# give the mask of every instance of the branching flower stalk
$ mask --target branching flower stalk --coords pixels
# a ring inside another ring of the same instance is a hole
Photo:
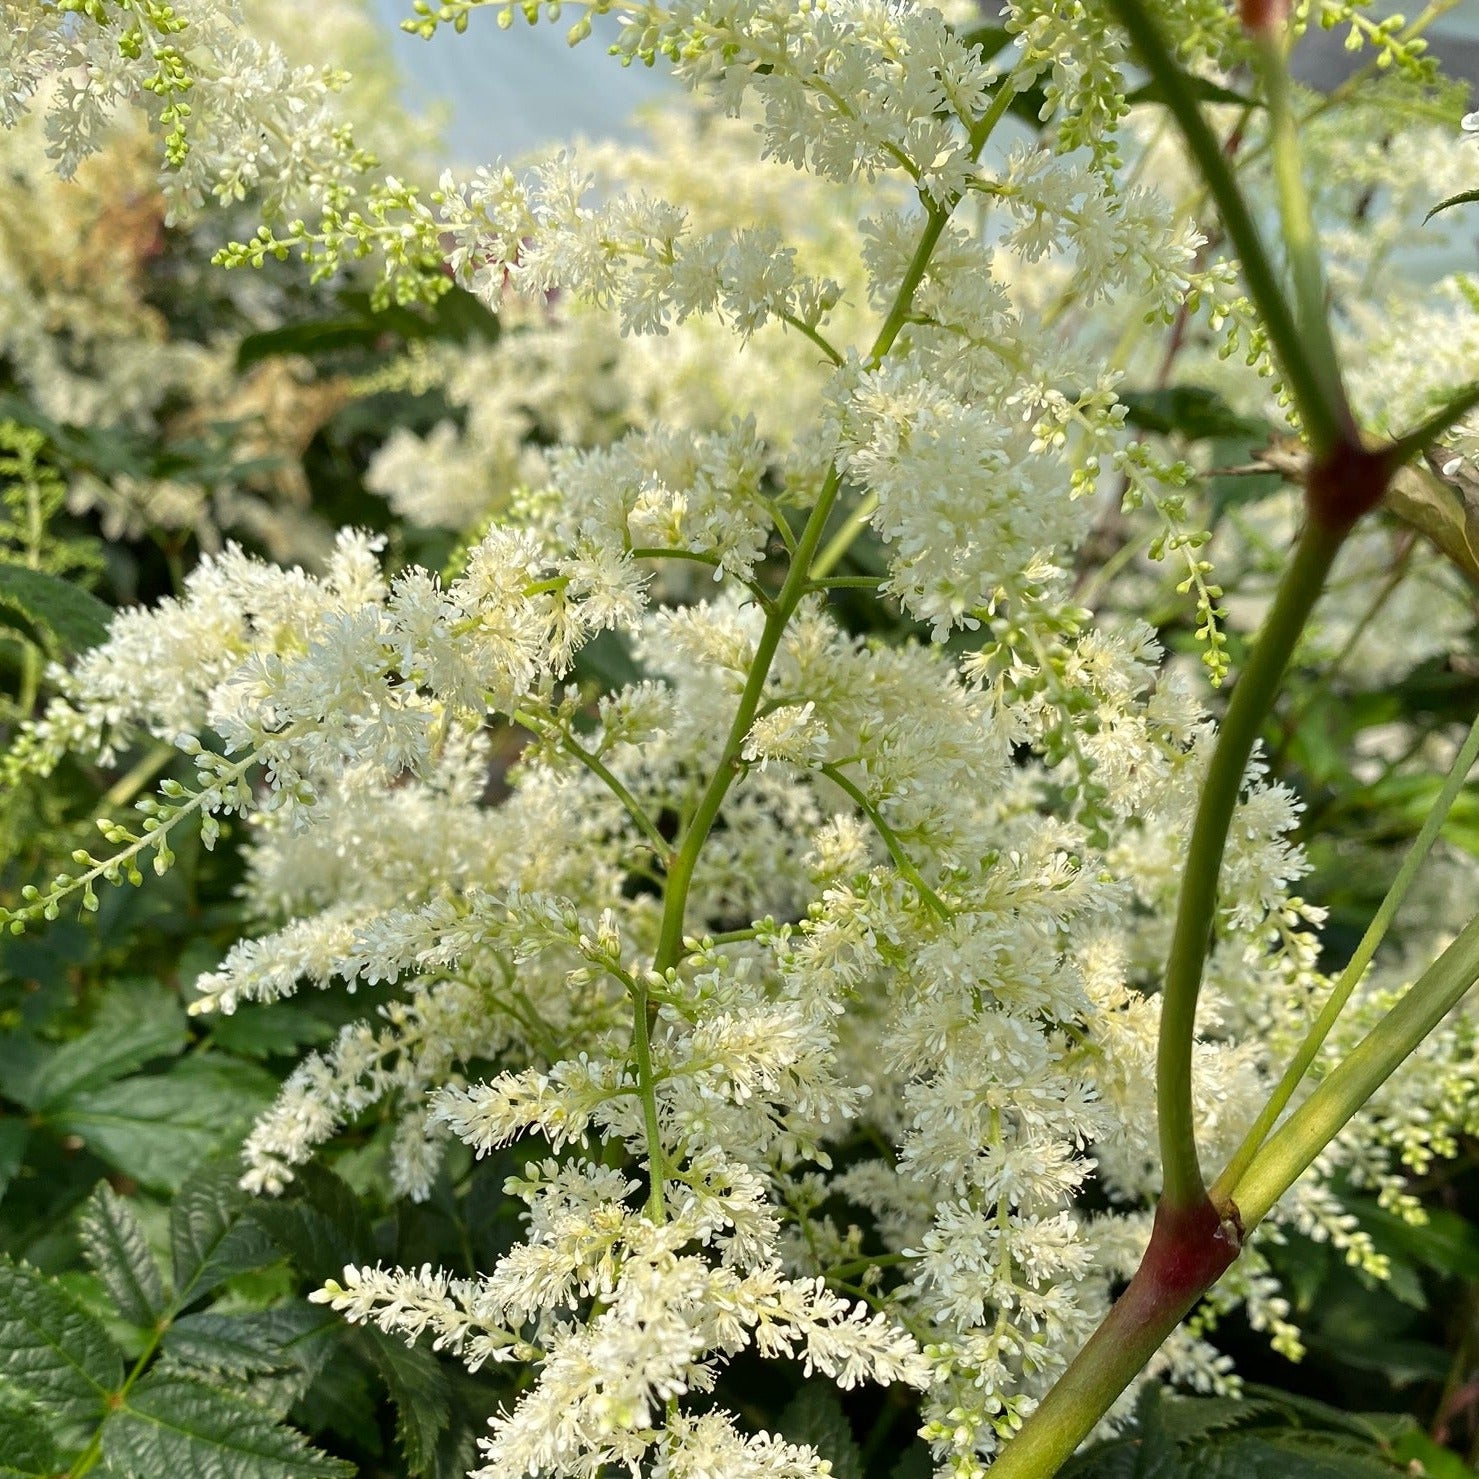
[[[1110,1],[1167,101],[1220,212],[1300,413],[1310,448],[1304,526],[1251,655],[1231,695],[1198,803],[1164,981],[1157,1078],[1163,1188],[1147,1252],[1123,1296],[992,1469],[998,1479],[1050,1479],[1192,1307],[1237,1259],[1247,1235],[1346,1123],[1479,978],[1479,919],[1473,923],[1269,1141],[1262,1140],[1304,1075],[1376,945],[1386,919],[1374,920],[1371,949],[1360,951],[1269,1105],[1222,1176],[1208,1191],[1198,1159],[1191,1079],[1197,1000],[1216,913],[1219,880],[1228,831],[1254,746],[1340,547],[1360,519],[1379,504],[1394,473],[1479,403],[1479,389],[1466,389],[1424,424],[1385,448],[1368,446],[1350,411],[1332,337],[1319,244],[1304,187],[1286,60],[1289,15],[1278,1],[1243,6],[1265,82],[1282,229],[1293,287],[1291,307],[1240,189],[1155,21],[1138,0]],[[1475,758],[1472,734],[1444,791],[1450,803]],[[1404,867],[1392,909],[1410,875]],[[1425,840],[1431,846],[1444,809]]]

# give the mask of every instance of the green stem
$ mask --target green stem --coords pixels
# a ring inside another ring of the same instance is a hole
[[[740,766],[740,752],[760,704],[768,674],[781,638],[813,575],[824,575],[832,565],[817,566],[818,546],[841,487],[836,466],[829,471],[821,492],[796,545],[785,582],[769,608],[721,760],[687,826],[669,873],[654,967],[660,972],[673,968],[683,956],[683,925],[687,896],[700,852]],[[927,207],[925,225],[893,299],[865,360],[875,368],[891,350],[911,312],[913,300],[941,236],[960,199],[958,195],[947,202]],[[977,158],[1016,94],[1004,84],[970,134],[971,158]],[[868,517],[860,508],[847,521],[854,535]],[[832,554],[832,564],[846,551],[843,544]]]
[[[871,491],[862,498],[813,562],[811,570],[811,577],[814,584],[826,578],[845,555],[858,535],[867,524],[878,507],[878,495]],[[882,584],[881,580],[875,580],[875,584]]]
[[[955,194],[944,203],[927,205],[925,226],[892,304],[868,357],[868,365],[876,367],[889,351],[909,317],[915,292],[922,280],[940,236],[962,197]],[[1017,92],[1009,82],[1003,82],[987,110],[970,131],[969,140],[970,159],[977,160],[1000,120],[1006,115]]]
[[[1093,1335],[991,1467],[991,1479],[1049,1479],[1079,1446],[1193,1305],[1237,1257],[1240,1241],[1236,1223],[1224,1224],[1205,1200],[1199,1207],[1180,1212],[1163,1202],[1157,1211],[1150,1243],[1135,1277]]]
[[[554,737],[558,745],[589,770],[606,786],[653,848],[658,859],[666,864],[672,854],[671,845],[650,817],[625,786],[596,755],[579,744],[572,734],[556,725],[551,725],[540,716],[521,709],[514,712],[512,717],[515,722],[540,738]]]
[[[1279,201],[1283,238],[1293,286],[1297,328],[1311,373],[1318,379],[1324,404],[1333,409],[1347,431],[1354,426],[1340,372],[1338,357],[1329,321],[1327,294],[1318,236],[1305,183],[1298,138],[1298,124],[1292,104],[1285,40],[1273,27],[1256,32],[1255,49],[1266,90],[1274,177]]]
[[[925,228],[905,272],[894,301],[869,354],[868,363],[874,367],[881,362],[912,315],[913,300],[943,230],[962,197],[957,195],[946,203],[927,207]],[[879,505],[876,493],[867,493],[811,565],[812,580],[822,580],[838,564]],[[1005,81],[979,121],[971,128],[969,138],[970,158],[977,160],[1017,94]]]
[[[1310,519],[1304,528],[1248,663],[1232,693],[1203,785],[1188,849],[1165,977],[1157,1067],[1157,1096],[1164,1197],[1173,1207],[1190,1208],[1206,1197],[1195,1144],[1191,1074],[1197,1000],[1215,918],[1217,887],[1229,828],[1253,746],[1274,699],[1291,654],[1315,604],[1341,542],[1341,535]]]
[[[156,1352],[171,1322],[166,1317],[155,1324],[141,1353],[129,1371],[117,1393],[111,1395],[110,1411],[122,1407],[129,1393]],[[61,1479],[79,1479],[93,1469],[102,1456],[103,1424],[93,1432],[87,1445]]]
[[[1342,1060],[1262,1147],[1234,1192],[1248,1229],[1254,1227],[1367,1101],[1452,1010],[1479,978],[1479,920],[1477,916],[1358,1045]]]
[[[782,321],[812,342],[834,366],[839,367],[844,363],[843,357],[829,341],[816,329],[794,315],[783,311],[778,316]]]
[[[654,1223],[662,1224],[666,1219],[664,1184],[666,1173],[651,1057],[650,1034],[651,1028],[650,1005],[646,989],[640,985],[632,993],[634,1010],[633,1045],[649,1160],[649,1195],[647,1205],[648,1215]]]
[[[881,592],[884,582],[880,576],[851,576],[812,578],[809,584],[813,590],[867,590],[877,593]],[[819,554],[818,561],[822,558]]]
[[[1212,1200],[1218,1204],[1235,1196],[1236,1188],[1309,1070],[1355,988],[1367,969],[1440,833],[1451,808],[1479,756],[1479,718],[1476,718],[1447,776],[1438,797],[1363,936],[1269,1100],[1212,1189]]]
[[[808,592],[817,551],[840,490],[840,474],[835,464],[829,471],[795,547],[783,586],[766,609],[765,620],[719,761],[686,825],[669,865],[653,968],[660,975],[676,968],[685,956],[685,914],[698,859],[732,784],[743,768],[740,752],[761,704],[770,670],[791,617]],[[927,206],[924,228],[892,302],[868,354],[867,363],[876,367],[889,352],[908,318],[914,297],[945,227],[959,200],[959,195],[942,204]],[[634,1041],[652,1174],[654,1206],[660,1214],[661,1151],[659,1123],[650,1067],[651,1010],[644,990],[635,1007]],[[977,157],[999,120],[1004,117],[1014,94],[1004,85],[970,135],[972,158]]]
[[[1350,436],[1348,416],[1343,407],[1328,400],[1325,384],[1312,364],[1259,231],[1223,149],[1207,123],[1182,71],[1141,0],[1108,0],[1177,121],[1191,155],[1219,211],[1222,224],[1237,253],[1249,293],[1261,317],[1315,454],[1326,454]]]
[[[858,1258],[832,1267],[825,1272],[824,1277],[828,1280],[849,1280],[877,1268],[896,1267],[916,1261],[916,1255],[901,1253],[883,1253]]]
[[[1479,405],[1479,382],[1474,382],[1460,389],[1450,401],[1425,421],[1395,440],[1384,452],[1394,469],[1403,466],[1417,457]]]
[[[899,873],[906,878],[941,920],[950,920],[953,912],[925,881],[909,858],[896,834],[884,820],[878,809],[846,774],[833,764],[823,763],[816,768],[850,797],[869,820],[884,843]]]
[[[162,742],[153,745],[133,767],[116,781],[102,797],[92,815],[96,817],[108,815],[131,802],[159,773],[181,753],[175,746]]]
[[[20,718],[27,719],[33,715],[39,694],[43,660],[41,651],[26,640],[22,645],[20,681],[16,701],[16,709]]]

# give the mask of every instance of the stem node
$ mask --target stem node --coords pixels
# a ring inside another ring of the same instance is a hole
[[[1360,518],[1379,504],[1384,496],[1394,469],[1387,450],[1373,450],[1354,442],[1342,441],[1323,456],[1312,461],[1307,480],[1307,504],[1312,522],[1342,538]]]

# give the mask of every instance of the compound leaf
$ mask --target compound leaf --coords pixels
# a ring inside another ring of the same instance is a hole
[[[152,1326],[166,1308],[159,1268],[132,1207],[105,1182],[100,1182],[85,1204],[78,1225],[84,1256],[103,1284],[120,1315],[135,1326]]]
[[[212,1479],[339,1479],[354,1474],[353,1466],[314,1449],[300,1433],[277,1422],[269,1413],[251,1403],[177,1372],[161,1371],[148,1374],[129,1395],[126,1405],[111,1416],[103,1428],[103,1452],[111,1471],[138,1479],[157,1479],[166,1475],[208,1476]]]
[[[107,1398],[122,1384],[122,1358],[100,1323],[71,1299],[57,1284],[32,1268],[0,1254],[0,1389],[14,1392],[63,1421],[80,1422],[101,1418]]]

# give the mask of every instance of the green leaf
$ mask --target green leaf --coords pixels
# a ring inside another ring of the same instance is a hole
[[[1249,1424],[1260,1417],[1277,1410],[1269,1401],[1251,1397],[1226,1397],[1184,1398],[1162,1394],[1159,1400],[1157,1416],[1162,1429],[1169,1438],[1178,1443],[1207,1438],[1213,1433]]]
[[[175,996],[154,983],[119,982],[103,998],[88,1030],[45,1055],[29,1083],[10,1091],[29,1108],[45,1113],[81,1091],[100,1087],[136,1071],[152,1059],[179,1054],[189,1041],[184,1012]]]
[[[0,1479],[48,1479],[62,1469],[62,1461],[53,1437],[39,1414],[33,1410],[0,1405]]]
[[[110,1417],[103,1429],[103,1452],[111,1471],[138,1479],[158,1479],[170,1475],[220,1479],[337,1479],[354,1474],[353,1466],[315,1450],[299,1432],[281,1425],[259,1407],[179,1373],[152,1372],[133,1389],[124,1407]]]
[[[1263,1427],[1280,1425],[1302,1429],[1327,1429],[1354,1437],[1369,1445],[1384,1442],[1381,1422],[1364,1413],[1347,1411],[1299,1394],[1249,1381],[1244,1388],[1244,1395],[1258,1401],[1264,1417]]]
[[[52,1113],[52,1122],[59,1131],[76,1135],[95,1153],[144,1185],[167,1189],[177,1188],[194,1168],[225,1143],[235,1141],[270,1100],[276,1087],[274,1078],[252,1064],[225,1058],[189,1057],[166,1074],[132,1078],[74,1095]]]
[[[1178,433],[1191,441],[1256,437],[1267,433],[1267,424],[1239,414],[1214,390],[1199,386],[1183,385],[1146,391],[1122,390],[1118,398],[1127,408],[1125,422],[1140,429],[1162,434]]]
[[[251,1322],[248,1317],[205,1312],[182,1317],[170,1328],[163,1342],[163,1350],[178,1363],[198,1368],[203,1373],[216,1377],[242,1378],[285,1369],[292,1362],[282,1345]]]
[[[890,1472],[890,1479],[933,1479],[935,1467],[929,1447],[920,1440],[916,1438],[904,1452]]]
[[[1141,1479],[1141,1472],[1137,1467],[1143,1446],[1139,1438],[1119,1438],[1095,1445],[1072,1458],[1060,1471],[1059,1479]],[[933,1475],[932,1466],[923,1473]]]
[[[1475,1471],[1454,1452],[1441,1446],[1409,1420],[1405,1429],[1392,1442],[1392,1456],[1415,1473],[1420,1473],[1428,1479],[1476,1479]]]
[[[0,1118],[0,1199],[1,1201],[22,1164],[31,1133],[31,1127],[25,1120],[12,1116]]]
[[[99,1322],[37,1270],[0,1255],[0,1389],[17,1393],[66,1422],[94,1422],[102,1416],[107,1398],[122,1384],[122,1358]]]
[[[1428,211],[1424,218],[1423,225],[1442,212],[1460,205],[1479,202],[1479,189],[1471,189],[1451,196],[1440,202]]]
[[[335,1027],[301,1006],[278,1002],[270,1005],[245,1005],[230,1015],[218,1016],[212,1020],[212,1039],[217,1046],[231,1053],[253,1058],[294,1055],[304,1047],[322,1043],[335,1036]]]
[[[1187,1456],[1185,1466],[1180,1472],[1188,1479],[1397,1479],[1402,1470],[1373,1449],[1359,1449],[1352,1441],[1340,1441],[1329,1435],[1290,1432],[1277,1437],[1237,1436],[1226,1442],[1198,1446]]]
[[[813,1380],[804,1383],[777,1418],[777,1430],[789,1442],[812,1445],[824,1459],[830,1460],[835,1479],[865,1479],[862,1454],[835,1387],[829,1383]]]
[[[347,291],[340,295],[341,312],[315,320],[296,322],[245,337],[238,346],[237,367],[241,371],[262,360],[279,356],[313,357],[348,350],[375,350],[389,333],[405,341],[432,339],[463,341],[474,339],[495,341],[499,332],[498,320],[474,294],[454,286],[430,309],[419,311],[408,306],[392,304],[380,309],[372,308],[368,294]]]
[[[397,1415],[397,1439],[411,1474],[419,1476],[428,1473],[435,1462],[438,1440],[447,1423],[450,1409],[446,1378],[435,1356],[370,1326],[355,1331],[355,1346],[366,1355],[384,1381]]]
[[[83,1208],[79,1222],[79,1232],[85,1257],[103,1284],[120,1315],[135,1326],[152,1327],[166,1307],[159,1269],[132,1207],[105,1182],[100,1182]]]
[[[0,620],[10,613],[20,616],[26,627],[40,635],[47,646],[60,655],[75,655],[103,642],[113,613],[109,607],[82,587],[60,577],[7,562],[0,562]]]
[[[377,1392],[365,1367],[356,1360],[345,1345],[335,1343],[330,1346],[328,1359],[313,1381],[309,1390],[291,1413],[295,1424],[316,1434],[331,1432],[352,1441],[357,1448],[378,1456],[383,1452]],[[466,1479],[467,1470],[476,1465],[470,1464],[450,1479]]]
[[[171,1206],[170,1231],[176,1309],[182,1307],[234,1276],[275,1261],[277,1250],[254,1218],[247,1215],[251,1203],[238,1186],[239,1166],[234,1157],[204,1165],[182,1188]]]
[[[307,1278],[319,1282],[341,1274],[346,1264],[372,1261],[375,1255],[370,1225],[354,1192],[342,1179],[322,1167],[311,1164],[302,1168],[296,1181],[297,1195],[290,1199],[262,1202],[254,1213],[271,1238]]]
[[[1331,1341],[1327,1334],[1319,1338],[1312,1335],[1305,1341],[1311,1351],[1356,1369],[1379,1372],[1395,1387],[1400,1388],[1421,1382],[1442,1382],[1451,1364],[1451,1356],[1442,1346],[1423,1340],[1397,1338],[1376,1340],[1368,1344],[1353,1344],[1346,1341]]]
[[[1426,465],[1414,464],[1399,470],[1385,494],[1384,505],[1393,515],[1419,532],[1453,562],[1471,583],[1479,584],[1479,484],[1462,472],[1449,479]]]
[[[233,1388],[281,1419],[305,1395],[333,1351],[342,1328],[335,1315],[304,1302],[242,1314],[205,1313],[185,1316],[176,1322],[164,1339],[163,1350],[175,1363],[193,1368],[218,1385],[223,1377],[241,1385]]]
[[[1394,1479],[1398,1471],[1376,1424],[1366,1418],[1271,1389],[1253,1387],[1245,1399],[1172,1397],[1152,1383],[1141,1392],[1135,1433],[1103,1443],[1077,1456],[1061,1472],[1061,1479],[1338,1479]]]
[[[1185,72],[1182,79],[1191,95],[1202,102],[1240,105],[1251,109],[1262,106],[1255,97],[1234,90],[1203,77]],[[1165,93],[1159,81],[1151,80],[1126,95],[1125,100],[1131,107],[1147,103],[1165,104]]]

